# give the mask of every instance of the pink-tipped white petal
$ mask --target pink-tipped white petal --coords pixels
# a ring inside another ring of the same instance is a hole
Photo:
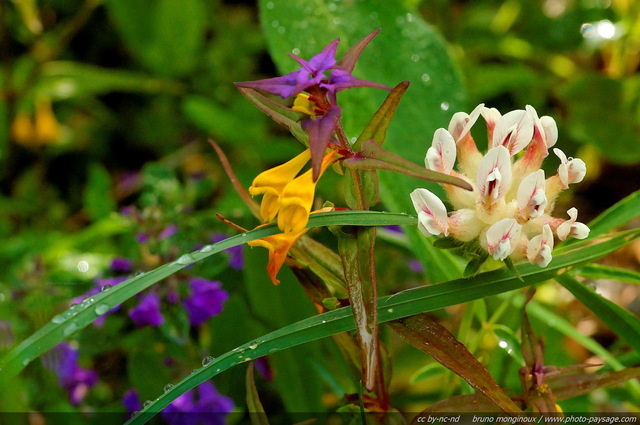
[[[452,171],[456,157],[456,144],[451,134],[445,128],[439,128],[434,134],[432,145],[427,151],[425,159],[425,167],[431,170],[443,173],[448,174]]]
[[[548,116],[540,116],[540,122],[544,131],[545,138],[545,142],[548,148],[550,148],[556,144],[558,137],[558,130],[557,125],[555,121],[552,117]]]
[[[510,156],[519,152],[530,143],[533,137],[533,117],[526,110],[515,110],[507,113],[498,121],[494,129],[491,147],[504,146],[509,150]]]
[[[543,214],[547,204],[547,199],[545,193],[545,176],[543,170],[538,170],[524,178],[518,187],[517,196],[517,204],[524,218],[534,218]]]
[[[449,124],[448,130],[456,142],[460,141],[468,134],[480,115],[481,112],[484,107],[484,104],[480,104],[469,114],[462,112],[458,112],[454,114]]]
[[[505,218],[493,224],[486,232],[486,248],[490,255],[497,260],[504,260],[514,251],[518,243],[522,229],[521,225],[511,218]]]
[[[581,182],[584,178],[586,174],[586,165],[583,160],[576,158],[567,158],[565,154],[560,149],[554,148],[553,151],[559,158],[561,162],[560,166],[558,168],[558,175],[565,188],[569,186],[569,184],[573,184]]]
[[[552,252],[554,245],[553,233],[549,225],[545,224],[540,235],[533,237],[529,242],[527,248],[527,258],[530,263],[535,263],[542,267],[546,267],[550,262],[552,258]]]
[[[495,108],[490,108],[484,107],[481,111],[481,115],[482,115],[489,129],[494,129],[497,123],[502,116],[500,112]]]
[[[418,229],[426,236],[431,236],[448,235],[447,211],[443,202],[435,195],[426,189],[418,188],[411,193],[410,196],[418,217]]]
[[[570,219],[560,224],[556,230],[558,237],[563,242],[567,237],[571,236],[577,239],[585,239],[589,234],[590,230],[587,225],[576,221],[578,214],[578,210],[574,207],[567,211],[568,216],[569,214]]]
[[[483,199],[484,203],[490,205],[495,203],[502,198],[509,188],[512,179],[510,156],[509,151],[503,146],[498,146],[489,150],[480,162],[478,170],[476,183],[480,195]]]

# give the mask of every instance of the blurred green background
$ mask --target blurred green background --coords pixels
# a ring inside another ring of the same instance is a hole
[[[10,324],[10,330],[0,329],[0,355],[16,345],[90,288],[94,278],[108,276],[108,264],[115,255],[131,258],[139,271],[149,270],[207,242],[216,233],[234,234],[215,218],[217,212],[245,227],[257,225],[231,187],[206,138],[213,138],[222,146],[245,188],[258,172],[289,159],[301,149],[293,138],[242,97],[232,82],[271,77],[292,70],[296,64],[284,54],[289,51],[306,59],[337,36],[342,36],[339,53],[379,26],[383,30],[363,55],[354,73],[392,86],[407,78],[413,82],[398,112],[399,125],[390,129],[389,148],[420,164],[436,127],[446,127],[453,112],[470,111],[480,102],[504,112],[532,104],[540,115],[551,115],[559,125],[559,148],[587,162],[587,179],[559,202],[580,208],[580,220],[586,222],[640,186],[640,4],[624,0],[330,1],[303,4],[287,1],[143,0],[13,0],[0,3],[0,263],[0,319]],[[165,383],[186,374],[204,355],[224,352],[263,333],[313,314],[314,310],[288,272],[282,272],[283,285],[275,289],[265,276],[266,253],[245,250],[246,269],[239,271],[218,263],[199,264],[189,272],[222,281],[231,296],[223,313],[201,328],[189,329],[180,310],[162,328],[135,330],[123,315],[109,318],[105,327],[88,329],[77,336],[84,364],[98,370],[101,380],[86,402],[98,409],[119,410],[121,393],[135,385],[144,398],[153,398]],[[356,392],[356,382],[342,377],[336,369],[348,368],[329,342],[280,353],[272,362],[280,372],[264,403],[308,412],[338,402],[324,391]],[[35,409],[71,409],[63,394],[39,393],[35,388],[56,388],[55,378],[35,361],[9,391],[0,388],[0,408]],[[422,355],[391,340],[387,341],[406,362],[397,371],[392,394],[403,407],[426,403],[449,395],[449,391],[410,385],[411,375],[428,361]],[[414,256],[408,250],[383,240],[379,245],[388,266],[380,270],[383,294],[425,282],[425,277],[408,263]],[[587,360],[585,349],[570,346],[556,330],[546,330],[549,363],[568,364]],[[363,106],[346,125],[356,137],[361,117],[373,113],[385,94],[361,89],[363,94],[345,94],[346,103]],[[241,405],[244,397],[243,371],[235,371],[216,385]],[[344,207],[337,175],[327,175],[318,189],[321,197]],[[409,211],[408,192],[393,193],[383,182],[383,209]],[[616,338],[591,318],[590,334],[615,351]],[[500,372],[497,359],[492,370],[499,382],[517,387],[517,364]],[[615,258],[617,264],[637,268],[640,251],[637,244]],[[568,301],[551,288],[547,298],[554,309]],[[177,359],[177,365],[155,375],[167,355]],[[598,409],[599,403],[584,397],[576,409]],[[173,223],[179,232],[166,240],[158,236]],[[636,295],[621,291],[619,303],[629,305]],[[477,349],[493,350],[497,343],[490,336]],[[456,311],[444,312],[442,319],[456,326]],[[577,310],[571,320],[579,323],[588,314]],[[444,371],[425,375],[441,383]],[[142,232],[150,237],[143,245],[135,237]],[[328,233],[315,236],[332,245]],[[296,48],[298,40],[304,40],[309,49]],[[79,270],[80,261],[88,261],[88,270]],[[306,375],[314,385],[300,385]]]

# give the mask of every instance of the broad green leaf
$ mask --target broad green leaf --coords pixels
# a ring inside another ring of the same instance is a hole
[[[328,42],[340,37],[337,59],[350,47],[377,28],[382,30],[363,51],[354,69],[354,76],[392,86],[407,80],[411,83],[387,130],[384,148],[414,162],[422,163],[434,131],[440,127],[446,127],[452,114],[463,109],[465,96],[459,72],[450,59],[444,39],[412,9],[408,8],[405,2],[381,0],[357,2],[302,2],[295,0],[260,0],[261,19],[272,57],[282,73],[289,72],[300,66],[285,54],[292,51],[307,60],[320,51]],[[384,91],[371,88],[354,88],[339,93],[339,103],[343,109],[343,122],[350,139],[361,133],[386,95]],[[409,233],[412,249],[425,268],[425,275],[434,283],[460,277],[462,270],[452,254],[425,247],[424,237]],[[379,172],[380,196],[387,209],[395,211],[414,211],[408,194],[418,187],[426,187],[432,190],[437,187],[397,173]]]
[[[514,290],[548,280],[567,267],[591,262],[621,247],[640,236],[640,230],[619,233],[598,244],[578,243],[572,251],[555,256],[554,260],[544,269],[530,263],[516,266],[523,280],[516,279],[509,270],[503,269],[480,274],[471,279],[458,279],[437,285],[425,286],[405,291],[379,299],[378,305],[379,321],[381,323],[473,300]],[[195,371],[149,405],[139,414],[127,423],[131,425],[145,423],[181,394],[209,379],[236,365],[264,355],[338,333],[353,330],[355,326],[350,308],[342,308],[312,317],[279,329],[221,355],[208,365]]]
[[[591,279],[606,279],[635,284],[640,284],[640,273],[632,270],[609,266],[606,266],[598,264],[589,264],[576,271],[577,275]]]
[[[399,336],[412,345],[428,354],[440,363],[467,381],[471,386],[491,400],[501,411],[515,413],[522,412],[504,392],[484,367],[454,335],[427,314],[421,314],[407,318],[389,322],[390,326]]]
[[[55,317],[47,324],[16,347],[0,360],[0,383],[18,373],[34,359],[57,344],[91,323],[107,311],[157,282],[189,265],[229,248],[257,239],[276,234],[281,232],[274,223],[227,239],[218,243],[206,246],[190,254],[185,254],[175,261],[164,265],[149,272],[139,275],[87,299]],[[415,224],[415,217],[399,214],[364,211],[342,211],[315,214],[310,217],[308,226],[355,225],[373,226],[395,224]]]
[[[640,352],[640,320],[634,314],[627,310],[608,300],[581,283],[569,274],[564,274],[554,278],[586,306],[601,320],[608,326],[623,340],[638,352]]]

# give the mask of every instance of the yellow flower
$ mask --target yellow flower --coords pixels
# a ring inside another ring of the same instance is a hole
[[[300,231],[283,233],[248,242],[248,246],[261,246],[267,248],[269,251],[269,258],[267,267],[267,271],[274,285],[278,285],[280,282],[276,277],[284,262],[287,256],[288,251],[301,236],[306,233],[308,229],[306,228]]]
[[[280,210],[278,216],[278,227],[285,232],[298,232],[305,228],[307,224],[314,197],[316,182],[313,181],[311,169],[289,182],[283,190],[280,196],[279,204]],[[320,174],[321,175],[334,158],[334,152],[332,151],[323,158]]]
[[[267,268],[268,273],[273,283],[277,286],[280,282],[276,276],[284,263],[289,250],[297,241],[301,237],[310,229],[303,228],[298,231],[294,231],[268,236],[264,238],[248,242],[248,245],[253,247],[260,246],[269,249],[269,258]],[[326,207],[311,213],[332,211],[333,207]],[[264,226],[265,225],[261,225],[257,228]]]
[[[268,222],[273,221],[279,210],[279,199],[284,189],[295,177],[309,160],[311,156],[308,149],[303,152],[289,161],[281,165],[265,171],[257,176],[248,191],[253,195],[264,194],[260,210],[260,214],[263,221]]]

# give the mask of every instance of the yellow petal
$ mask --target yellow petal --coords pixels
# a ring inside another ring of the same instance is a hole
[[[314,110],[315,106],[315,102],[311,101],[309,95],[305,93],[299,93],[296,97],[293,104],[292,109],[293,111],[303,113],[309,115],[311,119],[315,120],[316,116]]]
[[[277,286],[280,282],[276,277],[284,262],[287,256],[288,251],[303,234],[308,230],[304,229],[299,232],[290,232],[269,236],[261,239],[248,242],[248,245],[266,247],[269,251],[269,259],[267,267],[267,271],[272,281]]]
[[[291,160],[283,164],[260,173],[254,180],[249,190],[252,195],[265,194],[263,201],[266,205],[261,205],[261,218],[265,221],[272,221],[278,210],[277,201],[286,185],[294,179],[310,158],[310,150],[305,150]]]
[[[314,197],[316,184],[318,182],[313,182],[312,174],[312,170],[309,170],[290,182],[283,190],[279,200],[280,210],[278,217],[278,227],[285,232],[298,232],[305,228],[307,224]],[[320,176],[334,159],[334,152],[332,151],[325,156],[322,163]]]

